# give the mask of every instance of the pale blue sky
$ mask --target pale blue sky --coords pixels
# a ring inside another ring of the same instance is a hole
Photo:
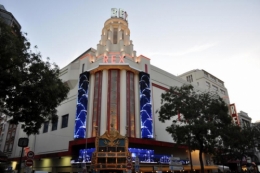
[[[111,8],[122,8],[127,11],[128,15],[129,27],[131,31],[131,36],[137,55],[141,54],[150,58],[152,64],[173,74],[178,75],[193,69],[204,69],[225,82],[225,85],[228,90],[231,103],[235,103],[238,111],[242,111],[247,112],[254,122],[260,119],[258,107],[260,103],[260,93],[258,90],[260,87],[260,0],[254,0],[180,0],[176,1],[172,0],[165,0],[161,1],[151,0],[131,0],[127,1],[117,0],[79,0],[75,1],[61,0],[25,0],[21,1],[15,0],[1,0],[0,4],[4,5],[7,10],[13,13],[13,14],[22,26],[22,31],[27,32],[29,40],[32,44],[38,46],[38,50],[42,53],[43,57],[48,57],[62,68],[86,50],[91,47],[95,48],[100,39],[101,31],[105,22],[110,16],[110,12]]]

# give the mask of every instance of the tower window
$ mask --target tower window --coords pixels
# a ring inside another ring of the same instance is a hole
[[[217,87],[213,85],[212,86],[213,90],[217,92],[218,91],[218,87]]]
[[[84,68],[85,64],[82,64],[82,74],[84,72]]]
[[[210,83],[208,82],[206,82],[206,86],[209,90],[210,86]]]
[[[52,123],[52,131],[57,130],[58,122],[58,121],[54,123]]]
[[[61,128],[64,128],[68,126],[68,116],[70,115],[67,114],[62,116],[62,121]]]
[[[191,83],[192,81],[193,83],[193,80],[192,75],[190,75],[186,77],[187,81]]]
[[[117,44],[117,41],[118,37],[117,39],[118,35],[118,30],[119,29],[115,28],[113,30],[113,44]]]
[[[43,132],[44,133],[48,132],[48,129],[49,121],[46,121],[45,123],[44,121]]]

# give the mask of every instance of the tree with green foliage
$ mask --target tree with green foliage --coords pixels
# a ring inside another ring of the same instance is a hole
[[[222,136],[223,144],[220,149],[217,149],[222,152],[217,156],[225,155],[226,159],[223,161],[228,162],[228,160],[240,160],[240,166],[243,166],[242,162],[243,158],[249,157],[253,158],[254,156],[254,150],[257,146],[258,147],[260,136],[260,132],[257,126],[249,126],[251,125],[240,127],[242,126],[234,125],[235,126],[231,127],[227,130],[225,132]]]
[[[30,43],[26,38],[25,34],[8,26],[0,20],[0,95],[0,111],[13,119],[9,122],[15,124],[22,123],[22,128],[27,135],[37,134],[42,124],[46,121],[56,122],[58,118],[56,108],[67,96],[69,89],[59,78],[59,67],[55,64],[48,61],[43,61],[40,53],[33,53],[30,48]]]
[[[236,124],[234,123],[232,123],[228,125],[227,126],[225,129],[225,132],[222,134],[220,140],[219,138],[219,142],[221,145],[216,146],[215,151],[213,154],[214,162],[215,163],[219,165],[227,165],[229,160],[231,160],[235,158],[235,160],[238,158],[231,153],[230,152],[230,146],[233,145],[236,140],[232,140],[235,138],[239,135],[241,134],[237,133],[240,131],[240,127]]]
[[[201,169],[201,172],[204,172],[204,165],[202,157],[202,154],[205,153],[211,154],[215,152],[215,148],[219,145],[223,145],[222,144],[221,136],[232,121],[231,117],[228,113],[228,106],[218,94],[214,92],[208,92],[194,91],[194,87],[191,85],[184,85],[180,87],[172,87],[166,92],[161,95],[161,107],[157,111],[159,114],[159,121],[164,122],[169,120],[173,121],[172,122],[171,126],[166,127],[166,131],[171,134],[172,138],[178,144],[188,144],[190,151],[195,150],[199,150],[199,157]],[[178,114],[181,114],[182,118],[178,120]]]

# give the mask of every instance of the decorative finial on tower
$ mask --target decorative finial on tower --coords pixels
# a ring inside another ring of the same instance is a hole
[[[111,130],[109,131],[114,132],[115,130],[114,125],[115,124],[111,123]]]

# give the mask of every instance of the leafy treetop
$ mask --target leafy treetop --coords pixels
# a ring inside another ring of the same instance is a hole
[[[157,111],[159,114],[159,121],[164,122],[169,120],[173,121],[172,122],[171,126],[166,127],[166,131],[171,134],[172,138],[178,144],[187,144],[191,150],[199,149],[199,156],[201,167],[202,172],[204,172],[204,166],[202,158],[202,153],[214,153],[215,149],[218,145],[222,145],[221,135],[222,135],[230,123],[232,125],[232,119],[228,112],[228,106],[219,95],[213,92],[208,92],[194,91],[194,87],[191,85],[184,85],[180,87],[172,87],[166,92],[161,95],[161,108]],[[182,119],[178,119],[178,114],[181,114]]]
[[[59,67],[55,64],[50,63],[49,60],[45,62],[41,59],[41,54],[32,52],[30,49],[31,44],[30,43],[25,36],[25,34],[8,26],[0,20],[0,88],[0,111],[12,118],[10,122],[14,124],[21,123],[24,131],[27,135],[37,134],[43,122],[48,121],[56,122],[58,118],[56,108],[67,96],[69,88],[63,84],[59,77]]]

